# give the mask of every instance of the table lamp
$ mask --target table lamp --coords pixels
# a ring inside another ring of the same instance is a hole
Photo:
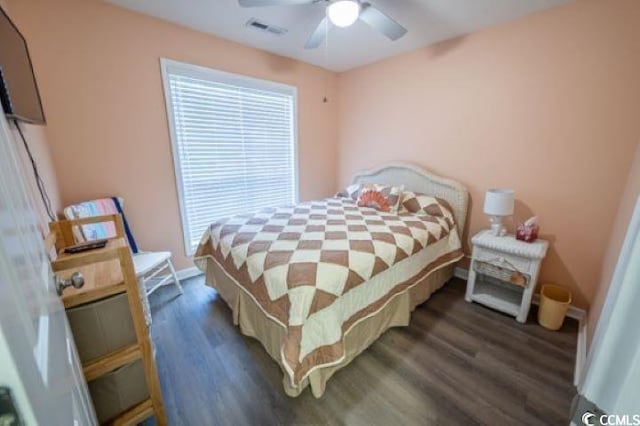
[[[492,235],[498,236],[502,236],[506,234],[506,230],[502,223],[504,217],[513,215],[514,211],[514,191],[509,189],[490,189],[486,192],[484,206],[484,212],[490,216],[491,230]]]

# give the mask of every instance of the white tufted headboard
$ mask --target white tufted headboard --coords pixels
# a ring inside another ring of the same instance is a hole
[[[462,240],[467,213],[469,194],[466,188],[461,184],[453,180],[441,177],[431,173],[419,167],[406,163],[391,163],[357,173],[351,183],[360,183],[365,182],[382,183],[394,185],[404,185],[405,190],[423,193],[429,195],[443,199],[451,205],[457,224],[459,236]]]

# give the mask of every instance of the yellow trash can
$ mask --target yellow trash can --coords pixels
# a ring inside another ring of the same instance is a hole
[[[558,285],[548,284],[544,284],[541,289],[539,310],[538,311],[538,323],[549,330],[557,330],[561,328],[568,308],[572,300],[572,293],[567,289]]]

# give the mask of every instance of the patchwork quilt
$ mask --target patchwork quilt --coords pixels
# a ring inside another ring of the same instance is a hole
[[[441,205],[442,215],[417,214],[408,212],[387,213],[366,207],[358,207],[352,198],[331,198],[323,200],[264,210],[255,213],[226,218],[213,223],[204,234],[195,255],[196,264],[204,271],[209,258],[217,262],[240,287],[253,298],[266,315],[284,327],[286,336],[282,345],[281,362],[295,387],[315,368],[338,363],[344,357],[343,342],[344,334],[358,321],[374,314],[396,295],[407,290],[430,272],[442,266],[459,260],[463,255],[453,216],[447,206]]]

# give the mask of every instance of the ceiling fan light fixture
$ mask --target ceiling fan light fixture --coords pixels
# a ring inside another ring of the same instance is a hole
[[[354,23],[358,19],[360,11],[360,5],[358,1],[352,0],[338,0],[338,1],[331,2],[327,8],[327,15],[332,24],[343,28],[348,27]]]

